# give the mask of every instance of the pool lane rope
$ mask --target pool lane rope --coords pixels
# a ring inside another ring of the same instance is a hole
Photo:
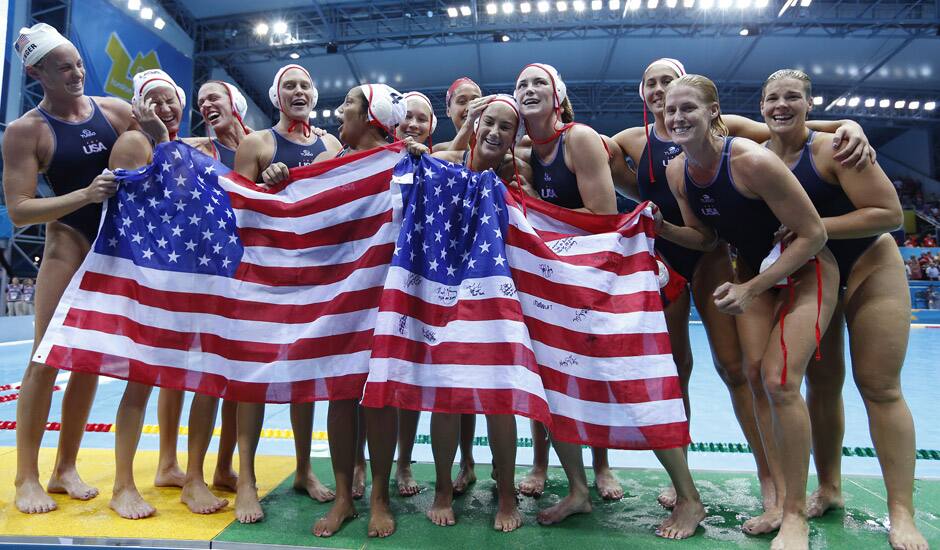
[[[751,454],[751,449],[747,444],[737,443],[694,442],[689,445],[689,450],[693,452],[725,453]],[[843,456],[867,458],[877,458],[875,450],[870,447],[843,447],[842,452]],[[269,439],[293,439],[293,431],[289,429],[262,429],[260,438]],[[114,433],[116,425],[108,423],[88,423],[85,432]],[[916,458],[920,460],[940,460],[940,450],[917,449]],[[518,438],[516,444],[518,448],[533,448],[533,440],[529,438]],[[312,441],[328,441],[327,431],[313,431],[312,436]],[[0,430],[16,430],[16,421],[0,421]],[[431,444],[431,439],[429,434],[416,435],[415,444]],[[159,425],[144,425],[142,432],[146,434],[159,434]],[[474,446],[489,446],[488,437],[478,436],[473,439]],[[58,431],[62,428],[60,422],[50,422],[46,424],[46,431]],[[179,435],[187,436],[189,432],[188,427],[182,425],[179,429]],[[213,436],[220,436],[221,428],[215,428]]]

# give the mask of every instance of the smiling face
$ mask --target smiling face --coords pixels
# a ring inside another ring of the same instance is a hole
[[[149,91],[144,97],[152,101],[155,113],[165,125],[170,135],[172,136],[178,133],[183,109],[176,94],[176,91],[168,86],[160,86]]]
[[[514,109],[506,103],[497,101],[492,103],[485,108],[482,114],[475,134],[476,138],[475,152],[480,158],[493,159],[502,159],[513,144],[519,122],[518,117]]]
[[[710,139],[712,132],[712,125],[719,115],[719,106],[717,102],[707,102],[701,92],[692,86],[684,85],[673,85],[666,92],[664,104],[665,124],[672,140],[679,145],[693,143]]]
[[[284,72],[279,80],[278,95],[281,111],[293,120],[307,121],[313,108],[313,84],[306,72],[297,68],[292,68]]]
[[[432,115],[430,105],[420,97],[414,96],[408,98],[407,103],[407,110],[405,120],[397,127],[397,133],[399,138],[412,137],[418,143],[425,143],[430,135]]]
[[[451,118],[455,128],[459,129],[465,122],[468,114],[469,103],[475,99],[482,97],[480,88],[472,82],[463,82],[454,91],[452,95],[446,111],[447,115]]]
[[[82,58],[76,48],[70,43],[65,43],[55,48],[45,55],[37,65],[27,68],[27,73],[32,77],[40,81],[43,87],[47,92],[57,95],[64,95],[78,98],[84,94],[85,69]]]
[[[549,115],[554,110],[555,92],[552,80],[546,71],[538,67],[530,66],[523,71],[517,80],[514,95],[520,106],[522,115],[527,118]]]
[[[662,114],[664,106],[666,86],[679,76],[672,67],[663,63],[655,63],[643,74],[643,98],[646,103],[648,109],[655,114]]]
[[[342,104],[336,108],[334,115],[340,123],[338,131],[340,140],[354,149],[370,127],[367,116],[367,108],[366,99],[360,87],[355,87],[348,92]]]
[[[780,78],[782,79],[771,80],[765,85],[761,102],[761,112],[770,131],[774,133],[782,133],[795,129],[802,129],[805,124],[807,115],[812,107],[811,100],[807,92],[805,83],[795,78]]]
[[[200,87],[197,98],[197,105],[206,123],[210,125],[217,132],[221,129],[237,123],[232,108],[232,103],[227,91],[223,85],[217,82],[209,82]]]

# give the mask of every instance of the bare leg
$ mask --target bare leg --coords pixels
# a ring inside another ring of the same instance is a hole
[[[454,486],[451,480],[451,469],[456,455],[461,418],[458,414],[435,413],[431,417],[431,439],[436,473],[435,492],[435,497],[427,516],[435,525],[444,526],[450,526],[456,523],[455,516],[452,506],[454,495]]]
[[[399,495],[405,497],[409,497],[419,493],[422,489],[414,478],[412,471],[412,454],[420,415],[419,411],[400,409],[399,416],[398,455],[396,473],[396,479]]]
[[[494,522],[494,529],[504,532],[510,532],[522,526],[523,521],[516,502],[514,476],[515,472],[516,440],[517,434],[515,417],[511,415],[487,415],[488,437],[493,455],[494,471],[497,482],[498,500],[498,508]]]
[[[255,457],[263,423],[265,405],[261,403],[244,403],[238,403],[237,410],[237,423],[239,459],[239,473],[235,506],[235,515],[237,520],[242,523],[254,523],[262,520],[264,516],[258,496],[255,469]]]
[[[222,409],[221,429],[216,466],[213,478],[213,487],[232,492],[236,492],[237,474],[233,468],[233,456],[237,441],[237,402],[229,400],[223,400]]]
[[[310,497],[320,502],[328,502],[334,499],[334,493],[321,483],[312,470],[310,461],[314,408],[314,403],[295,403],[290,405],[291,424],[294,435],[296,465],[294,487],[296,491],[307,493]]]
[[[567,476],[569,484],[569,494],[557,504],[539,512],[537,519],[540,524],[546,525],[559,523],[571,515],[582,513],[591,513],[592,507],[583,462],[580,445],[553,440],[554,446]]]
[[[212,494],[205,482],[203,471],[205,460],[205,456],[211,440],[218,408],[218,398],[202,394],[196,394],[193,399],[190,411],[189,421],[187,470],[184,484],[181,493],[181,501],[188,506],[193,513],[202,514],[211,514],[228,506],[228,500],[219,498]]]
[[[146,406],[153,387],[129,381],[126,388],[117,413],[116,423],[115,450],[116,472],[112,498],[109,505],[113,510],[126,519],[141,519],[155,514],[155,509],[142,498],[136,486],[133,471],[133,464],[144,421]]]
[[[897,247],[884,235],[858,262],[849,279],[846,297],[846,316],[849,327],[854,378],[865,403],[868,414],[871,435],[880,463],[887,492],[890,524],[889,542],[895,550],[927,550],[928,544],[914,523],[913,482],[915,463],[915,433],[911,414],[901,391],[900,376],[908,340],[910,299],[906,286],[906,278]]]
[[[811,425],[813,457],[818,477],[818,487],[808,499],[807,516],[812,518],[821,516],[831,509],[844,506],[841,488],[841,453],[845,426],[842,393],[845,375],[843,331],[845,327],[843,311],[840,302],[821,341],[821,360],[810,359],[806,375],[806,399]]]
[[[368,536],[384,538],[394,533],[395,529],[395,521],[389,505],[389,481],[397,437],[397,425],[398,421],[397,410],[391,407],[380,408],[364,408],[368,424],[372,427],[368,432],[370,459],[372,474],[372,487],[370,503],[370,518],[368,528]]]
[[[540,422],[533,420],[531,422],[531,428],[533,443],[533,466],[529,473],[521,480],[518,486],[521,494],[538,498],[543,494],[547,476],[547,472],[549,457],[550,442],[547,431],[544,425]]]
[[[683,539],[692,536],[705,516],[705,510],[693,481],[687,463],[684,448],[675,448],[655,451],[657,457],[668,473],[677,493],[677,498],[671,514],[657,529],[656,534],[664,538],[677,539]]]
[[[476,482],[475,465],[473,454],[473,443],[475,436],[476,415],[472,414],[462,414],[460,420],[459,436],[461,457],[458,474],[453,483],[455,494],[463,494],[472,484]]]
[[[160,487],[181,487],[185,481],[185,475],[178,462],[177,455],[177,447],[179,428],[184,396],[183,391],[161,388],[158,393],[159,456],[158,466],[153,485]]]
[[[36,363],[30,363],[26,368],[17,405],[15,504],[20,511],[26,513],[45,513],[56,509],[55,501],[44,491],[39,481],[38,455],[49,414],[53,386],[59,370]],[[58,222],[47,224],[46,243],[36,288],[35,303],[35,327],[33,353],[42,339],[62,295],[89,249],[87,241],[75,231]],[[51,489],[66,491],[74,498],[85,499],[95,497],[99,491],[81,481],[75,468],[75,462],[98,378],[92,375],[72,374],[63,399],[63,415],[56,469],[53,473]]]
[[[365,412],[361,406],[357,406],[358,425],[359,429],[357,434],[356,447],[356,454],[353,478],[352,494],[354,499],[358,499],[362,498],[365,492],[366,478],[367,476],[366,471],[365,448],[367,437],[368,427],[365,418]]]
[[[328,438],[335,483],[335,499],[331,510],[314,524],[312,531],[317,537],[329,537],[336,533],[346,521],[358,516],[353,503],[353,474],[357,448],[357,435],[359,428],[358,406],[354,400],[344,400],[342,401],[330,401],[328,409]]]
[[[620,483],[616,476],[612,473],[608,460],[608,450],[604,448],[592,447],[593,463],[593,467],[595,475],[595,485],[600,496],[606,500],[619,500],[623,498],[624,492]]]

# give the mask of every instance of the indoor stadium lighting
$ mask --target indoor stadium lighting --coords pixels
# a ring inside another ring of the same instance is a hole
[[[641,1],[643,0],[627,0],[627,8],[631,10],[638,10],[641,6]]]
[[[510,37],[507,35],[503,34],[501,37],[501,42],[508,42],[510,41]]]
[[[675,8],[678,0],[666,0],[666,4],[668,8]]]
[[[568,7],[566,1],[559,1],[556,3],[556,7],[557,11],[562,12],[566,12]]]
[[[259,36],[265,36],[269,31],[269,26],[265,23],[262,22],[257,24],[254,28],[254,33]]]
[[[769,0],[755,0],[754,4],[755,8],[761,9],[766,8],[769,4]]]
[[[287,23],[279,20],[273,23],[272,29],[275,34],[285,34],[288,28]]]
[[[736,5],[737,9],[746,9],[750,7],[751,5],[751,0],[737,0]]]
[[[296,52],[293,52],[289,54],[289,56],[291,59],[296,60],[300,58],[300,54]]]
[[[920,102],[915,100],[916,101],[911,101],[908,105],[908,109],[913,110],[917,110],[920,106]]]
[[[894,108],[898,109],[902,109],[904,108],[906,104],[906,100],[899,100],[894,103]]]
[[[602,9],[603,5],[603,1],[601,0],[592,0],[591,5],[591,9],[594,11],[598,11]]]
[[[848,102],[848,106],[854,108],[854,107],[858,106],[861,100],[859,97],[852,97]]]
[[[880,108],[886,108],[890,107],[891,103],[891,99],[881,99],[878,104]]]
[[[458,17],[459,13],[457,8],[453,7],[448,7],[447,9],[447,13],[449,17],[454,18]]]
[[[165,22],[162,18],[158,17],[157,17],[154,22],[154,27],[159,30],[162,30],[165,26]]]
[[[924,104],[924,109],[928,111],[931,111],[935,110],[936,106],[936,102],[934,101],[929,101]]]
[[[840,97],[836,102],[836,104],[837,106],[842,107],[846,105],[847,101],[848,100],[844,97]]]
[[[705,10],[709,10],[714,7],[715,0],[701,0],[699,3],[699,8]]]
[[[871,108],[875,106],[876,102],[877,101],[873,98],[867,98],[864,103],[865,108]]]
[[[694,0],[683,0],[683,6],[686,8],[692,8],[694,5]]]
[[[648,0],[647,5],[648,9],[656,9],[658,6],[659,0]]]
[[[747,27],[740,29],[739,34],[741,36],[747,36],[749,35],[749,31]]]
[[[572,6],[575,12],[583,12],[585,9],[585,5],[583,1],[584,0],[575,0],[572,2]]]
[[[309,118],[312,119],[316,119],[317,117],[317,112],[314,110],[310,112]]]
[[[546,0],[540,0],[537,5],[537,9],[540,13],[544,13],[548,12],[550,8],[550,3]]]
[[[325,118],[329,118],[331,115],[331,111],[328,109],[322,111],[322,116]]]
[[[523,2],[519,5],[521,13],[526,14],[530,13],[531,11],[531,4],[528,2]]]
[[[143,7],[140,12],[140,17],[145,20],[149,20],[153,18],[153,12],[152,8],[148,7]]]
[[[140,0],[129,0],[127,6],[128,10],[136,11],[140,9],[141,8],[141,4]]]
[[[734,0],[719,0],[718,3],[720,9],[729,9],[733,4]]]
[[[620,8],[620,0],[609,0],[608,5],[609,9],[615,11],[619,10]]]
[[[813,99],[813,105],[819,106],[818,105],[823,105],[824,98],[821,96],[814,96]]]
[[[809,7],[812,1],[813,0],[801,0],[800,3],[801,7]]]
[[[471,15],[472,12],[470,7],[465,5],[464,5],[460,7],[460,11],[461,15],[466,17]]]
[[[497,5],[494,3],[490,3],[486,5],[486,13],[490,15],[494,15],[497,13],[498,9]]]
[[[503,14],[508,15],[512,14],[514,12],[515,6],[512,2],[504,2],[502,5],[502,10]]]

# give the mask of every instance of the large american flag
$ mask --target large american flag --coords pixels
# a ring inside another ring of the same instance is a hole
[[[594,216],[559,208],[544,202],[530,200],[526,212],[492,171],[480,174],[424,156],[416,167],[398,165],[402,172],[415,174],[411,189],[403,189],[404,217],[379,309],[369,375],[363,401],[366,406],[392,406],[416,410],[470,413],[519,414],[548,423],[557,439],[610,448],[643,449],[676,447],[689,442],[688,427],[663,315],[653,251],[653,219],[643,208],[627,216]]]
[[[633,215],[602,217],[581,214],[531,200],[526,213],[492,171],[480,174],[427,157],[413,161],[396,145],[292,171],[289,182],[267,192],[229,172],[222,165],[181,143],[158,145],[152,166],[121,175],[119,192],[107,203],[98,239],[64,295],[34,359],[54,367],[96,373],[164,387],[197,391],[241,401],[284,402],[361,398],[366,405],[449,412],[519,414],[546,422],[559,439],[611,448],[669,448],[689,441],[678,378],[671,357],[655,274],[651,216],[639,208]]]
[[[34,359],[53,367],[89,372],[165,387],[197,391],[240,401],[281,402],[360,398],[368,370],[375,314],[398,232],[400,209],[398,188],[390,184],[392,168],[403,157],[398,145],[295,170],[293,181],[266,192],[186,144],[173,142],[157,146],[151,166],[119,175],[120,188],[106,206],[97,240],[65,293]]]

